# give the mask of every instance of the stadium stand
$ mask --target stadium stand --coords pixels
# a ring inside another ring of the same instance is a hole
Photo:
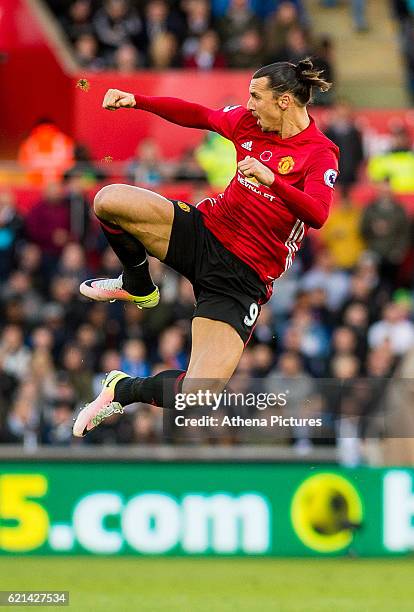
[[[70,445],[73,412],[93,398],[106,371],[119,368],[139,377],[168,368],[186,368],[193,298],[190,284],[156,261],[152,261],[152,272],[164,299],[155,311],[141,311],[131,305],[88,303],[79,296],[78,285],[88,275],[119,276],[119,265],[90,212],[93,195],[101,185],[116,180],[154,187],[167,196],[195,203],[227,182],[209,162],[226,143],[191,134],[177,141],[174,132],[160,136],[166,127],[149,120],[146,133],[130,130],[122,142],[115,142],[115,130],[102,139],[98,121],[90,121],[85,108],[97,102],[108,81],[107,68],[120,72],[109,77],[165,93],[169,89],[168,72],[144,73],[135,81],[135,69],[176,68],[182,73],[176,91],[195,70],[220,87],[224,67],[249,69],[246,73],[233,73],[241,92],[252,69],[263,61],[294,60],[320,49],[319,61],[328,76],[338,74],[342,94],[343,60],[338,58],[343,41],[323,36],[323,19],[344,8],[319,6],[311,11],[307,2],[181,1],[150,0],[146,4],[122,0],[65,2],[49,0],[49,5],[67,36],[76,62],[96,80],[88,98],[70,82],[76,113],[74,124],[66,117],[44,119],[20,140],[19,166],[0,163],[0,443]],[[317,100],[322,108],[314,110],[331,138],[341,144],[343,169],[336,207],[320,236],[310,235],[291,270],[278,281],[273,299],[266,305],[234,379],[234,388],[251,379],[259,389],[269,389],[275,380],[296,380],[293,413],[301,414],[305,406],[313,414],[328,413],[340,427],[351,414],[357,444],[351,462],[368,461],[362,451],[368,416],[381,411],[387,381],[398,371],[409,369],[414,352],[413,287],[412,265],[414,252],[412,218],[414,191],[411,186],[399,190],[391,157],[404,154],[412,165],[412,116],[402,110],[372,112],[353,108],[343,99]],[[157,444],[164,441],[161,410],[152,406],[135,406],[92,434],[83,444]],[[379,383],[367,389],[361,415],[357,391],[337,397],[326,381],[345,381],[368,376]],[[322,441],[291,432],[280,443],[293,445],[299,455],[308,453]],[[409,3],[399,15],[403,40],[409,40]],[[339,435],[334,425],[326,436],[332,446]],[[250,442],[237,432],[225,442]],[[369,31],[362,45],[369,44],[372,27],[368,12]],[[404,145],[395,137],[404,131]],[[49,149],[54,162],[43,157]],[[115,148],[107,148],[112,137]]]

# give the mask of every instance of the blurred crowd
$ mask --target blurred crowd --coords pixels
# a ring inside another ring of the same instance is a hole
[[[390,404],[399,415],[413,405],[410,387],[396,394],[394,380],[414,376],[414,329],[413,288],[414,233],[412,219],[399,199],[401,195],[414,192],[414,158],[411,136],[402,125],[395,125],[379,151],[368,156],[362,135],[346,101],[335,106],[326,133],[342,148],[341,171],[337,191],[337,202],[325,227],[307,238],[292,268],[276,282],[274,296],[264,308],[231,385],[235,391],[289,389],[291,394],[284,415],[325,415],[324,440],[303,428],[285,430],[278,441],[307,454],[315,444],[337,444],[347,464],[363,461],[363,440],[387,435],[382,417]],[[105,372],[119,368],[134,376],[146,376],[166,369],[185,368],[189,357],[191,318],[194,302],[191,284],[154,259],[151,263],[153,275],[163,298],[157,309],[146,311],[125,303],[92,303],[79,296],[78,287],[84,279],[97,276],[116,277],[121,271],[117,258],[107,244],[92,213],[92,198],[99,186],[111,180],[81,144],[75,144],[53,124],[42,119],[21,146],[19,161],[42,196],[28,212],[21,214],[14,191],[2,189],[0,197],[0,442],[24,444],[29,450],[39,444],[62,445],[79,444],[71,435],[73,414],[98,394]],[[229,157],[226,141],[210,134],[195,151],[187,151],[180,160],[164,160],[153,138],[139,142],[136,156],[122,167],[122,180],[163,191],[163,184],[183,181],[192,185],[192,204],[224,186],[233,170],[229,162],[224,169],[220,161]],[[136,404],[88,437],[80,444],[126,443],[158,443],[166,440],[161,408]],[[373,198],[364,208],[353,200],[354,185],[364,174],[373,185]],[[223,433],[225,443],[246,442],[244,432],[234,430]],[[45,151],[46,134],[55,145]],[[168,439],[176,440],[178,432],[168,432]],[[398,441],[400,461],[403,443]]]
[[[414,100],[414,4],[413,0],[390,0],[398,23],[399,43],[403,60],[405,67],[407,87],[412,103]]]
[[[315,58],[315,63],[328,81],[335,81],[335,35],[317,34],[313,31],[309,4],[303,0],[47,0],[72,46],[74,55],[79,65],[89,71],[114,70],[127,75],[138,69],[192,68],[203,71],[221,68],[251,69],[277,61],[297,61],[309,55]],[[388,0],[391,12],[396,19],[398,39],[409,94],[414,100],[414,4],[412,0]],[[366,0],[346,0],[349,4],[354,30],[358,33],[369,32]],[[316,104],[331,105],[334,99],[334,90],[325,96],[316,95]],[[320,7],[331,8],[339,6],[344,0],[319,0]]]
[[[313,35],[309,20],[301,0],[174,0],[148,0],[144,2],[129,0],[105,0],[98,2],[91,0],[49,0],[49,4],[57,16],[73,47],[77,61],[84,69],[95,71],[110,69],[126,74],[140,68],[164,69],[169,68],[191,68],[201,70],[209,70],[217,68],[256,68],[263,64],[279,61],[297,61],[308,55],[317,55],[316,65],[325,71],[325,79],[333,81],[332,44],[328,36],[317,37]],[[327,105],[332,98],[329,94],[320,100]]]

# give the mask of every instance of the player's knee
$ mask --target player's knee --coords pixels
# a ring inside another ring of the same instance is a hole
[[[109,213],[110,213],[116,203],[117,197],[119,190],[119,186],[115,185],[107,185],[100,189],[95,196],[94,201],[94,212],[98,218],[102,218]]]

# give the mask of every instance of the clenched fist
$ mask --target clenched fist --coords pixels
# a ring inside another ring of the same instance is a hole
[[[263,185],[270,186],[274,182],[275,178],[274,173],[266,166],[256,159],[247,155],[245,158],[238,163],[238,169],[247,177],[253,177],[257,179],[257,181]]]
[[[124,92],[120,90],[114,89],[109,89],[105,94],[102,106],[105,109],[113,111],[122,108],[131,108],[135,107],[136,103],[134,95],[130,93]]]

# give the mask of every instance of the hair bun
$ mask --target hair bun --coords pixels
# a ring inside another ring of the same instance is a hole
[[[307,81],[307,77],[304,73],[313,71],[313,63],[310,58],[305,58],[307,59],[300,60],[296,66],[295,69],[296,75],[298,79],[298,80],[302,80]]]

